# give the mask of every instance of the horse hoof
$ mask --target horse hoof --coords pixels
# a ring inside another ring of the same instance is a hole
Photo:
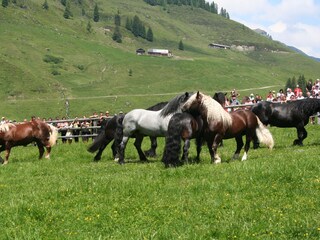
[[[298,146],[303,146],[303,143],[297,139],[295,141],[294,139],[293,145]]]
[[[119,162],[119,158],[114,158],[114,160],[115,162]]]

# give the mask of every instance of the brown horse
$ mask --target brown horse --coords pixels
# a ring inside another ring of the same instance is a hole
[[[237,147],[235,152],[233,158],[238,158],[241,150],[244,144],[242,139],[242,135],[246,135],[245,152],[242,158],[242,162],[247,159],[247,153],[250,147],[250,143],[253,139],[258,138],[260,142],[266,144],[271,150],[274,144],[273,137],[267,128],[263,125],[255,114],[248,110],[240,110],[229,113],[225,111],[220,104],[209,96],[199,92],[197,92],[191,96],[183,106],[182,111],[188,111],[194,115],[200,115],[204,122],[204,139],[207,143],[211,157],[211,161],[215,163],[220,163],[221,160],[217,153],[217,148],[222,139],[236,138]]]
[[[37,144],[39,151],[39,160],[43,157],[45,147],[47,151],[46,158],[50,158],[51,147],[55,144],[58,136],[58,132],[56,128],[44,122],[38,120],[34,120],[34,121],[18,124],[17,125],[9,123],[1,125],[0,128],[0,146],[1,144],[0,152],[6,150],[5,161],[2,163],[7,165],[10,153],[12,147],[19,146],[25,146],[33,142]]]

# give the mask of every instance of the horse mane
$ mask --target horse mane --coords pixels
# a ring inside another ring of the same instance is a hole
[[[181,112],[181,103],[184,103],[191,95],[191,93],[187,92],[183,94],[175,97],[169,102],[165,105],[165,106],[161,111],[159,116],[166,117],[169,115],[179,112]]]
[[[158,103],[146,109],[147,110],[157,111],[164,108],[168,103],[169,102],[162,102]]]
[[[7,123],[0,125],[0,132],[8,132],[12,127],[16,127],[16,125],[12,123]]]
[[[229,113],[225,111],[223,107],[215,100],[209,96],[202,93],[198,93],[202,96],[202,105],[205,109],[207,113],[207,119],[208,123],[212,121],[219,121],[223,123],[223,127],[224,126],[230,127],[232,124],[232,119]]]

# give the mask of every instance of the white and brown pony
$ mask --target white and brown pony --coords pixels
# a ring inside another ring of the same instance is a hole
[[[244,145],[242,138],[245,134],[246,139],[242,161],[247,159],[247,154],[250,147],[250,142],[257,138],[258,138],[260,142],[266,145],[272,150],[274,143],[273,138],[270,132],[261,122],[255,114],[248,110],[239,110],[228,113],[224,109],[219,103],[210,97],[200,92],[197,92],[190,97],[182,107],[182,111],[187,111],[195,116],[197,115],[202,117],[204,126],[204,139],[207,143],[211,157],[211,161],[215,163],[220,163],[221,160],[217,153],[217,148],[222,140],[223,139],[236,138],[237,147],[235,152],[233,158],[239,158],[240,151]]]
[[[58,133],[57,128],[51,125],[44,122],[38,120],[34,120],[34,121],[18,124],[7,123],[0,126],[0,152],[6,151],[5,160],[4,158],[3,164],[7,164],[12,146],[13,147],[18,146],[25,146],[33,142],[37,144],[39,151],[39,159],[43,158],[44,150],[44,146],[47,151],[45,158],[50,158],[51,147],[55,144],[58,137]]]

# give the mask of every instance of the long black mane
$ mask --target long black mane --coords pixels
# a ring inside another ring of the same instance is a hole
[[[168,103],[162,110],[160,114],[163,117],[165,117],[169,115],[177,112],[181,112],[181,105],[187,101],[192,94],[191,92],[187,92],[183,94],[175,97],[170,101]]]

